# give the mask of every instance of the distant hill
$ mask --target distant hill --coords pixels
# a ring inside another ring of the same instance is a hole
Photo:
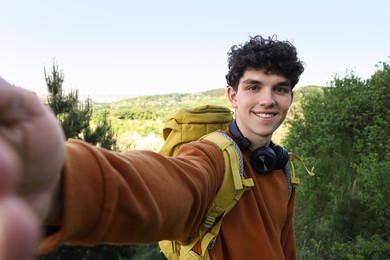
[[[113,102],[95,103],[94,108],[98,110],[102,108],[107,108],[114,109],[136,107],[149,107],[155,109],[161,109],[165,111],[173,111],[179,108],[192,107],[206,104],[223,105],[228,106],[229,104],[226,94],[226,88],[219,88],[217,89],[195,93],[175,93],[159,95],[152,95],[140,96],[128,98],[121,99]]]
[[[129,132],[133,133],[136,132],[139,136],[144,137],[153,132],[157,137],[162,139],[162,128],[164,123],[168,116],[178,109],[187,108],[208,104],[225,106],[231,108],[230,102],[228,100],[225,87],[196,93],[173,93],[169,94],[141,96],[122,99],[112,102],[93,103],[94,115],[98,114],[101,110],[109,111],[109,117],[118,136],[119,141],[123,142],[122,149],[134,148],[138,148],[136,144],[130,145],[126,143],[130,142],[135,142],[132,138],[129,142]],[[317,86],[308,86],[298,88],[294,90],[294,100],[286,119],[282,126],[274,133],[273,140],[277,143],[282,143],[284,136],[288,133],[289,123],[293,118],[301,113],[301,107],[300,102],[304,96],[322,92],[323,87]],[[146,143],[143,139],[140,143]]]

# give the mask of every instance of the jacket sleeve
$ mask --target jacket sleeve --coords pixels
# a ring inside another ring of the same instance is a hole
[[[38,246],[37,250],[38,254],[50,252],[63,243],[86,245],[101,243],[127,244],[132,243],[147,243],[167,239],[174,239],[183,240],[196,231],[202,220],[223,178],[224,166],[222,154],[216,145],[208,141],[195,142],[190,145],[184,145],[176,158],[166,157],[150,151],[132,151],[125,153],[112,152],[92,146],[80,141],[74,140],[68,142],[65,166],[62,173],[63,187],[63,211],[59,218],[46,224],[57,227],[57,231],[44,238]]]
[[[285,224],[282,231],[281,243],[285,257],[285,259],[292,260],[298,259],[297,258],[296,243],[295,239],[294,224],[294,220],[293,216],[294,212],[294,207],[296,191],[296,188],[294,188],[293,187],[291,196],[288,205],[288,213]]]

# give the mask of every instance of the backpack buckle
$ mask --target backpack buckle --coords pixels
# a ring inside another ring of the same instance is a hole
[[[206,230],[213,226],[215,222],[216,218],[209,215],[208,215],[204,223],[203,222],[203,226]]]

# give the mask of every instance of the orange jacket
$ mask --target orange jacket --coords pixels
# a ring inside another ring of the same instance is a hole
[[[161,240],[185,240],[198,229],[223,178],[224,168],[223,157],[217,145],[206,140],[194,142],[184,146],[175,158],[168,158],[149,151],[132,151],[124,153],[117,153],[94,147],[80,141],[75,140],[67,142],[67,155],[63,173],[63,189],[64,197],[63,214],[57,219],[46,225],[59,227],[57,231],[46,236],[39,245],[37,251],[40,254],[48,253],[63,243],[90,245],[101,243],[126,244],[155,242]],[[261,175],[254,172],[250,166],[250,151],[243,152],[246,178],[253,178],[255,187],[245,193],[239,202],[225,218],[214,247],[210,252],[211,259],[297,259],[293,223],[293,213],[295,189],[289,201],[286,179],[281,169],[267,175]]]

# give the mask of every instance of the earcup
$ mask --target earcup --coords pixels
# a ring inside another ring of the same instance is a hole
[[[284,168],[287,164],[289,160],[289,154],[287,150],[281,146],[277,145],[274,145],[272,148],[275,153],[277,157],[277,163],[275,167],[277,169],[279,169]]]
[[[278,169],[282,169],[288,162],[289,158],[287,150],[280,146],[274,145],[272,142],[270,147],[261,147],[252,152],[251,161],[252,166],[256,172],[264,174],[270,173],[274,170]]]
[[[251,157],[251,164],[255,171],[259,173],[268,173],[272,171],[276,167],[277,163],[277,156],[273,150],[267,147],[260,147],[254,151]]]

